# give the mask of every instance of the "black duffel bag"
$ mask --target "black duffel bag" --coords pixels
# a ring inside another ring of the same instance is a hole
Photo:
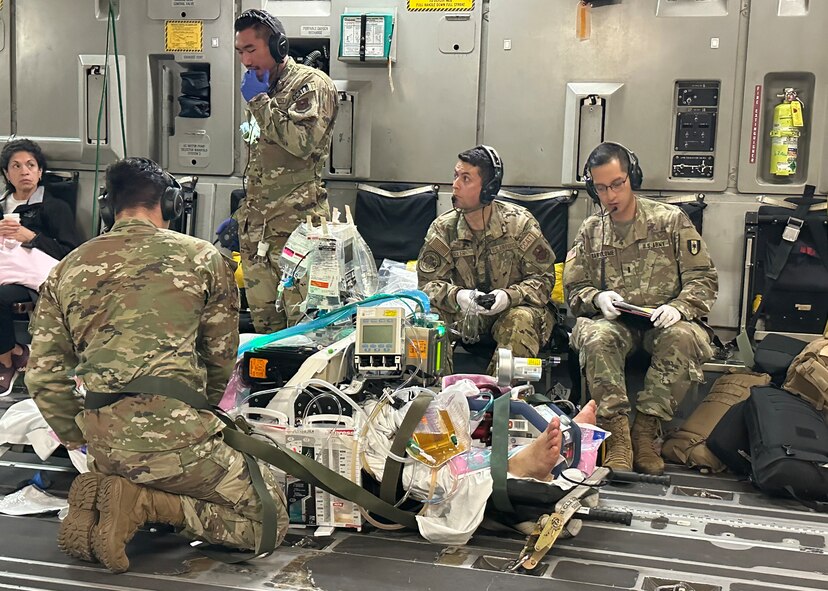
[[[823,417],[812,405],[784,390],[771,386],[755,386],[746,404],[745,417],[750,443],[751,479],[758,488],[771,495],[792,497],[815,509],[828,512],[828,425]]]

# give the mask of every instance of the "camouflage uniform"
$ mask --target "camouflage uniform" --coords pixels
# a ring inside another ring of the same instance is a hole
[[[653,356],[645,378],[644,390],[637,399],[637,410],[670,421],[674,410],[694,382],[703,381],[702,363],[712,355],[708,330],[699,318],[708,313],[716,298],[718,286],[717,274],[704,242],[685,214],[677,207],[637,197],[636,214],[628,235],[620,239],[610,218],[593,215],[584,222],[568,256],[564,272],[564,287],[571,310],[578,318],[571,339],[573,347],[578,350],[591,393],[599,403],[598,416],[605,419],[628,414],[630,409],[624,378],[624,360],[635,348],[642,347]],[[592,300],[603,290],[617,291],[627,303],[654,308],[667,303],[680,311],[682,319],[666,329],[655,328],[647,319],[623,313],[616,321],[605,320]],[[600,285],[603,265],[604,285]]]
[[[246,291],[254,327],[259,334],[284,329],[287,321],[284,311],[277,311],[276,306],[278,284],[281,278],[279,259],[284,244],[297,225],[311,215],[315,224],[319,223],[320,216],[330,217],[326,191],[320,179],[338,106],[336,90],[331,80],[322,72],[288,58],[285,68],[267,96],[264,92],[247,103],[248,118],[254,118],[260,128],[260,137],[250,145],[247,196],[236,215],[239,222],[239,235]],[[298,319],[298,304],[302,299],[297,293],[285,293],[285,306],[292,320]],[[267,243],[269,248],[264,258],[256,257],[259,240]]]
[[[555,255],[535,219],[524,207],[495,200],[484,232],[475,232],[469,227],[463,215],[453,210],[440,215],[431,225],[418,258],[418,285],[429,297],[433,308],[448,325],[458,323],[462,316],[456,301],[457,292],[462,289],[476,289],[485,292],[502,288],[509,296],[510,304],[507,310],[497,315],[481,317],[481,334],[490,334],[500,347],[510,348],[516,356],[536,356],[544,343],[549,339],[554,323],[554,317],[548,306],[555,279],[554,269]]]
[[[136,394],[97,410],[83,410],[83,400],[72,392],[72,375],[82,380],[88,392],[117,393],[133,379],[148,375],[176,380],[206,394],[209,403],[218,404],[235,361],[238,343],[238,293],[231,270],[216,249],[207,242],[167,230],[158,229],[146,220],[119,220],[109,233],[86,243],[62,259],[42,287],[32,328],[32,352],[25,384],[44,417],[62,441],[75,447],[87,442],[91,469],[107,474],[120,475],[136,483],[180,495],[186,521],[185,536],[241,548],[254,548],[260,529],[261,504],[252,487],[242,455],[221,441],[222,422],[209,412],[196,410],[170,397]],[[278,527],[280,539],[286,531],[287,519],[284,496],[267,469],[262,471],[280,510]]]

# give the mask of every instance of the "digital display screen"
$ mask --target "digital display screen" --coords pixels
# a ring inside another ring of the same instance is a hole
[[[389,344],[392,342],[394,335],[394,326],[390,324],[385,325],[362,325],[362,340],[363,344]]]

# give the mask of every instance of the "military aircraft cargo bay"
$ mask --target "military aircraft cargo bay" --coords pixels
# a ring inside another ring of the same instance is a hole
[[[828,591],[828,23],[828,0],[0,0],[0,403],[0,591],[433,590]]]

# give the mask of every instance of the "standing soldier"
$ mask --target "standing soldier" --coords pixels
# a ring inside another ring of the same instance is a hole
[[[482,315],[480,334],[490,334],[498,346],[510,349],[515,356],[534,357],[549,338],[554,324],[554,317],[548,306],[555,279],[554,270],[555,255],[535,219],[524,207],[496,200],[503,174],[503,163],[494,148],[481,145],[459,154],[455,170],[452,201],[454,209],[439,216],[430,227],[418,259],[418,284],[429,297],[432,305],[448,325],[457,324],[468,311]],[[478,304],[475,297],[482,292],[490,294],[494,300],[489,309]]]
[[[604,211],[585,220],[565,263],[564,284],[567,300],[578,319],[570,339],[579,356],[592,397],[598,402],[598,424],[611,432],[605,465],[621,470],[634,470],[650,474],[662,474],[665,465],[654,447],[662,421],[668,421],[693,382],[703,381],[702,365],[712,354],[709,329],[701,321],[716,299],[718,285],[717,274],[701,236],[680,208],[635,196],[644,176],[634,154],[617,143],[602,143],[590,154],[584,172],[588,194]],[[625,358],[641,346],[653,356],[645,378],[644,391],[638,395],[632,432],[629,425],[630,403],[627,396],[624,371]],[[616,301],[655,309],[649,318],[622,313],[613,305]]]
[[[295,62],[288,54],[288,40],[281,22],[265,11],[252,9],[242,13],[235,22],[235,46],[241,62],[247,69],[241,84],[241,92],[246,103],[249,152],[247,194],[238,213],[240,247],[246,292],[255,329],[258,333],[274,332],[287,326],[285,311],[294,315],[300,298],[297,293],[286,294],[285,310],[277,306],[277,294],[281,273],[278,263],[282,249],[292,231],[310,214],[317,225],[320,217],[330,215],[326,193],[321,176],[338,107],[336,88],[328,76],[319,70]]]

